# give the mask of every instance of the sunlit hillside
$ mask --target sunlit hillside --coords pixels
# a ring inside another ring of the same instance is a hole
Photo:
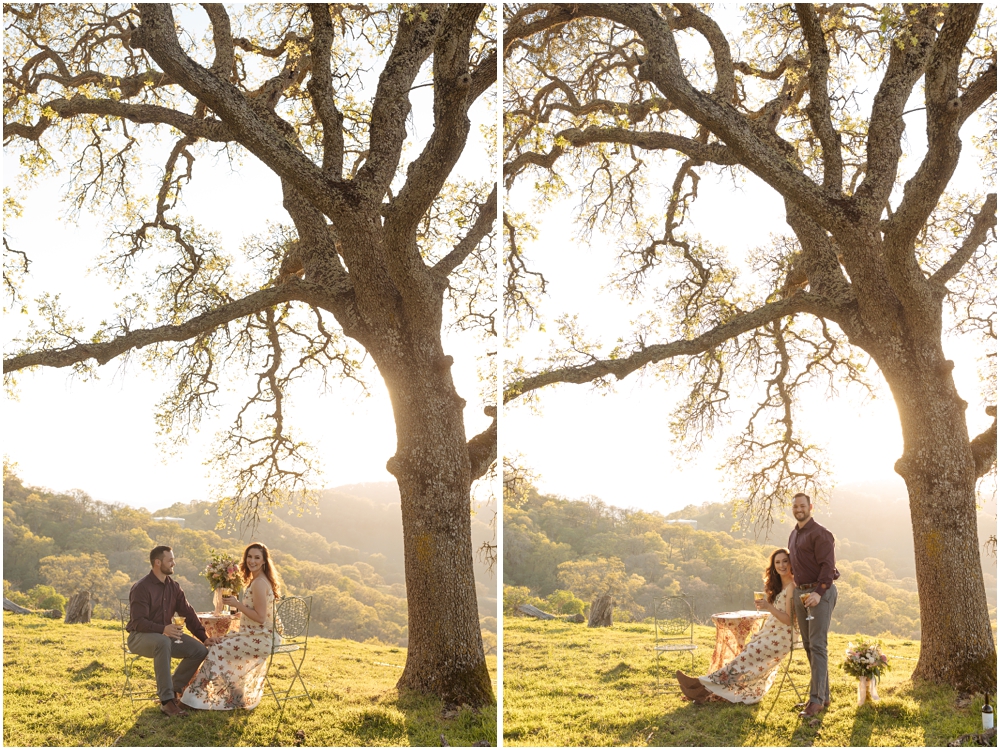
[[[132,507],[101,503],[78,489],[63,494],[25,485],[12,472],[4,475],[4,592],[11,600],[33,609],[61,608],[76,590],[89,589],[96,602],[94,617],[114,617],[117,598],[127,596],[131,583],[149,572],[148,551],[158,544],[172,545],[177,561],[175,576],[198,611],[212,609],[210,587],[201,575],[213,549],[239,555],[248,541],[262,541],[270,548],[290,593],[313,596],[314,632],[319,635],[363,641],[373,639],[403,647],[407,642],[407,621],[399,499],[393,485],[361,485],[324,492],[317,507],[301,515],[281,513],[244,535],[220,527],[214,504],[202,502],[178,504],[154,513]],[[484,564],[477,564],[477,589],[484,640],[487,650],[495,649],[497,621],[496,580]],[[492,540],[492,511],[483,508],[473,522],[474,544]]]
[[[707,623],[711,613],[752,607],[752,591],[761,587],[761,576],[771,551],[786,544],[790,523],[776,518],[768,541],[757,541],[753,533],[736,530],[731,506],[720,504],[693,505],[669,516],[608,506],[595,497],[582,501],[542,495],[532,490],[519,505],[504,507],[504,563],[505,611],[513,613],[524,602],[562,613],[584,612],[596,595],[609,589],[616,596],[618,618],[641,620],[650,617],[654,600],[681,592],[690,599],[700,622]],[[815,514],[837,536],[838,602],[832,625],[835,630],[916,639],[920,638],[920,611],[913,565],[912,539],[904,499],[890,496],[877,499],[858,491],[837,493],[829,506],[817,506]],[[996,558],[985,545],[987,535],[995,532],[995,518],[986,509],[981,515],[984,569],[992,617],[996,621]]]

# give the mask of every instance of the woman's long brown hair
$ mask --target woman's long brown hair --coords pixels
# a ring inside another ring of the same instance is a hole
[[[279,572],[270,560],[269,551],[263,543],[251,543],[245,548],[240,567],[240,572],[244,582],[244,587],[248,584],[251,578],[251,573],[246,562],[249,551],[254,548],[260,549],[263,557],[263,562],[262,569],[265,576],[271,585],[273,591],[276,598],[280,598],[283,585]]]
[[[765,591],[768,602],[773,604],[776,597],[781,591],[783,586],[780,574],[777,571],[775,565],[775,557],[779,554],[789,555],[789,560],[791,559],[787,549],[779,548],[771,554],[768,567],[763,575],[763,579],[765,583]]]

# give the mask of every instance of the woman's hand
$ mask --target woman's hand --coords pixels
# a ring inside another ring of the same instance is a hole
[[[774,606],[765,599],[755,600],[755,604],[758,611],[763,609],[769,612],[774,613]]]
[[[233,596],[223,597],[222,602],[227,605],[238,609],[240,605],[239,600]]]

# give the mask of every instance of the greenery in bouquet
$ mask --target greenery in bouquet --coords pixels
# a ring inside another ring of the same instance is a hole
[[[243,581],[240,572],[240,560],[226,553],[221,553],[211,549],[211,559],[202,574],[208,581],[213,591],[224,588],[231,589],[235,595],[243,586]]]
[[[846,652],[846,657],[842,667],[848,674],[858,678],[874,678],[877,682],[883,674],[891,670],[887,656],[882,653],[882,641],[864,639],[857,644],[849,643]]]

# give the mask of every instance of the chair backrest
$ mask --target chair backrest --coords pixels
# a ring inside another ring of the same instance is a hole
[[[309,625],[311,613],[312,596],[308,597],[284,597],[278,600],[275,606],[275,619],[276,631],[280,633],[283,642],[291,641],[308,638]]]
[[[693,632],[694,620],[693,611],[690,604],[685,597],[671,596],[654,602],[654,633],[657,641],[671,640],[675,641],[686,640],[693,641]]]
[[[127,633],[126,628],[130,618],[130,600],[118,598],[120,626],[122,641],[122,647],[124,651],[128,651],[127,644]]]

